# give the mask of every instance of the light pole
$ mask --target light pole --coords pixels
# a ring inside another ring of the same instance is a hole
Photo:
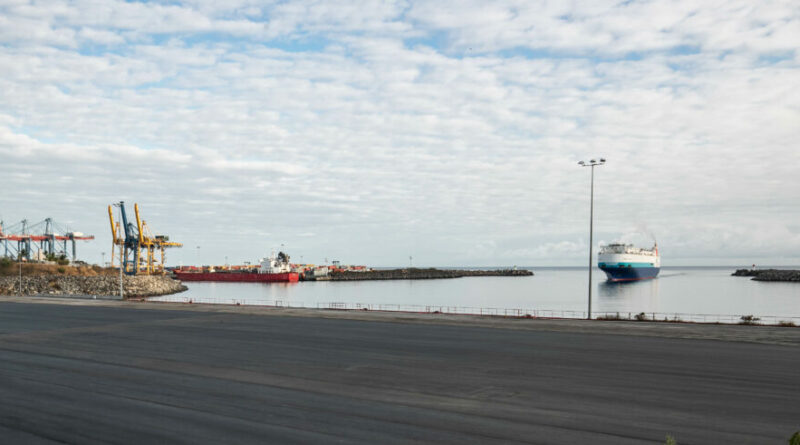
[[[124,301],[123,269],[126,263],[127,257],[125,253],[125,246],[120,246],[120,253],[119,272],[120,270],[119,279],[119,291],[120,299]],[[122,202],[118,205],[119,209],[119,217],[118,221],[123,221],[122,216],[123,215]],[[127,230],[127,228],[124,229]]]
[[[594,158],[587,162],[583,161],[579,161],[579,165],[583,167],[591,167],[590,205],[590,231],[589,254],[589,267],[588,302],[588,308],[587,319],[591,321],[592,295],[592,281],[593,241],[593,189],[594,167],[605,164],[606,160],[600,157],[599,161]]]

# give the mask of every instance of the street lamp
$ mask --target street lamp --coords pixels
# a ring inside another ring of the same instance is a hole
[[[605,164],[606,160],[603,158],[598,159],[600,160],[592,159],[587,162],[585,161],[579,161],[578,164],[583,167],[591,167],[590,210],[590,231],[589,254],[589,273],[588,296],[588,308],[587,319],[591,320],[592,288],[592,271],[593,251],[592,253],[593,245],[593,189],[594,167]]]
[[[119,279],[119,291],[120,299],[124,301],[123,269],[127,263],[127,256],[123,247],[124,246],[120,246]],[[118,221],[123,221],[123,211],[122,206],[123,202],[122,201],[118,204],[114,205],[119,208],[119,212]],[[138,264],[134,266],[138,268]]]

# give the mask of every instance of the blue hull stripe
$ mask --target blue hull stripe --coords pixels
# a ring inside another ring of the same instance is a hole
[[[655,264],[648,262],[627,262],[609,263],[599,262],[598,267],[602,268],[606,267],[610,268],[619,267],[634,267],[653,268]]]
[[[660,268],[651,266],[645,267],[641,266],[625,267],[610,267],[603,264],[599,265],[599,268],[604,271],[610,281],[630,281],[654,278],[658,275]]]

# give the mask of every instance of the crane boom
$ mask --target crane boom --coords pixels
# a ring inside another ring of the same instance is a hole
[[[134,206],[136,220],[137,224],[137,228],[139,237],[138,236],[139,240],[138,240],[140,244],[144,244],[144,235],[142,229],[142,223],[140,217],[138,203],[135,203]]]
[[[109,205],[108,208],[109,219],[111,228],[112,236],[112,240],[113,244],[117,244],[117,233],[114,221],[112,207],[113,206]]]

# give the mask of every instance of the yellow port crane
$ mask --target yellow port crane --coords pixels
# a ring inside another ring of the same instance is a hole
[[[113,205],[119,207],[122,221],[114,221],[112,206],[108,206],[109,219],[112,233],[112,251],[111,258],[113,268],[114,251],[115,246],[119,246],[119,260],[124,272],[129,275],[143,274],[148,275],[165,273],[165,248],[182,247],[182,243],[170,242],[168,236],[162,235],[153,235],[146,222],[140,218],[138,204],[134,203],[136,225],[128,222],[123,201]]]

